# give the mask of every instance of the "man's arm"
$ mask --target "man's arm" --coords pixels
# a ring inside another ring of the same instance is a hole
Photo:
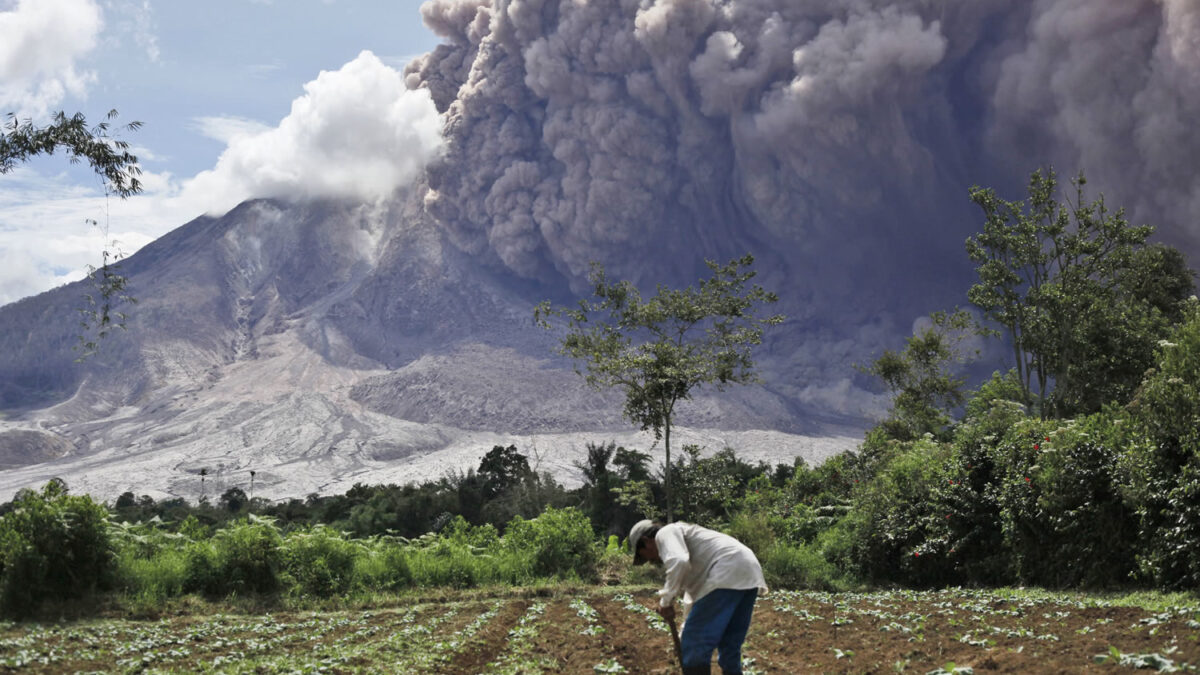
[[[668,525],[660,529],[655,538],[660,558],[663,562],[665,573],[665,580],[664,587],[659,591],[660,599],[660,608],[666,608],[670,607],[673,613],[673,602],[682,592],[683,581],[690,569],[690,555],[685,542],[681,528]]]

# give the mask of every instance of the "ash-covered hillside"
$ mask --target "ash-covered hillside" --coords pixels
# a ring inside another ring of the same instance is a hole
[[[0,422],[0,490],[13,491],[60,475],[74,488],[109,497],[124,491],[198,496],[202,468],[220,485],[256,470],[260,494],[280,497],[346,489],[355,482],[401,482],[439,477],[447,471],[471,468],[494,443],[517,443],[565,482],[577,480],[573,466],[587,443],[615,438],[646,448],[653,440],[620,419],[617,395],[590,391],[567,364],[553,358],[554,336],[532,325],[532,304],[563,289],[542,288],[489,268],[445,242],[443,233],[423,214],[419,189],[387,206],[248,202],[220,218],[198,218],[138,252],[122,265],[137,304],[129,307],[129,329],[103,341],[99,355],[77,364],[75,312],[88,286],[78,283],[0,308],[5,420]],[[815,462],[852,444],[854,419],[808,414],[769,385],[700,398],[684,408],[681,423],[695,428],[689,437],[714,451],[730,443],[750,457],[788,461],[797,454]]]

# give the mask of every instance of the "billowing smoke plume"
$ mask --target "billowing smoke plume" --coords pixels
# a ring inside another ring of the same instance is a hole
[[[1164,238],[1188,247],[1194,254],[1200,229],[1200,136],[1194,130],[1200,115],[1200,4],[1192,0],[1145,0],[1122,2],[1094,2],[1087,0],[1039,0],[1023,30],[1022,43],[999,61],[989,100],[995,120],[991,139],[998,148],[1014,148],[1013,159],[1050,157],[1063,167],[1086,169],[1090,183],[1132,210],[1137,220],[1157,224]]]
[[[668,263],[662,254],[681,244],[694,255],[719,256],[753,248],[788,251],[793,263],[863,265],[876,253],[853,250],[870,241],[893,253],[917,254],[927,242],[951,242],[938,252],[961,256],[961,241],[979,219],[966,205],[966,188],[974,183],[995,184],[1015,197],[1030,169],[1052,163],[1065,174],[1084,168],[1097,188],[1167,230],[1195,235],[1200,211],[1200,177],[1194,169],[1200,138],[1191,128],[1200,115],[1200,5],[1193,0],[976,0],[430,0],[421,8],[426,21],[446,42],[407,69],[407,86],[428,89],[445,120],[448,154],[430,173],[429,208],[463,249],[492,256],[522,277],[580,279],[590,260],[602,260],[632,278]]]
[[[966,289],[975,277],[962,243],[982,222],[967,194],[971,184],[994,186],[1007,198],[1020,199],[1030,170],[1053,164],[1064,180],[1082,168],[1092,191],[1128,208],[1132,220],[1157,224],[1161,236],[1195,254],[1200,243],[1200,133],[1200,1],[1180,0],[430,0],[421,8],[426,22],[445,42],[406,69],[407,87],[428,90],[444,121],[445,153],[429,170],[428,208],[458,246],[528,278],[571,283],[579,292],[590,261],[599,260],[615,275],[644,283],[694,281],[697,261],[755,252],[770,286],[780,291],[791,322],[771,350],[772,386],[814,409],[855,414],[879,408],[851,367],[899,345],[915,319],[928,311],[966,305]],[[997,356],[987,369],[1008,367]]]

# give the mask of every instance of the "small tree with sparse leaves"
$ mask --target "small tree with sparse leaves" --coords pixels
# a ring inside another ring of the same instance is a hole
[[[777,301],[777,295],[750,283],[756,273],[750,269],[754,257],[747,255],[723,265],[707,260],[711,276],[681,290],[659,286],[655,295],[645,300],[631,281],[610,282],[600,264],[594,263],[589,277],[595,300],[581,300],[577,308],[553,307],[549,301],[541,303],[534,312],[535,323],[550,329],[550,318],[566,320],[567,328],[558,352],[573,359],[589,385],[599,389],[618,387],[625,395],[624,416],[644,430],[651,430],[664,444],[667,466],[671,466],[670,437],[676,405],[706,383],[720,390],[729,385],[757,381],[751,349],[761,343],[764,330],[785,320],[782,315],[759,316],[763,307]],[[670,471],[665,474],[666,520],[673,520]]]

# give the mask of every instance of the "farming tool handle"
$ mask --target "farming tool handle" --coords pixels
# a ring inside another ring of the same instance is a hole
[[[681,643],[678,630],[673,616],[665,620],[671,631],[675,653],[681,669],[683,668]]]

